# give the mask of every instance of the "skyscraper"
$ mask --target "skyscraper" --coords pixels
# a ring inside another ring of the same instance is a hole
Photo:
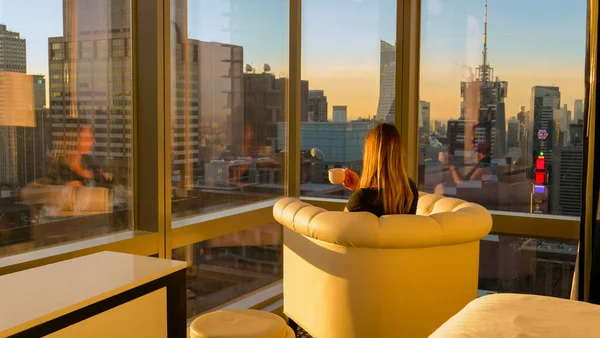
[[[576,99],[574,102],[574,112],[573,110],[574,116],[574,123],[581,123],[578,121],[583,120],[584,116],[583,100],[580,99]]]
[[[19,160],[24,161],[23,152],[19,149],[26,149],[25,142],[29,139],[27,131],[22,128],[33,129],[35,125],[33,94],[33,82],[31,76],[26,75],[26,41],[20,37],[19,33],[8,30],[6,25],[0,25],[0,86],[2,90],[0,94],[0,184],[16,185],[27,183],[19,180]]]
[[[245,138],[238,144],[244,148],[235,155],[239,156],[248,156],[259,151],[267,151],[271,154],[277,150],[277,122],[285,122],[285,95],[289,81],[285,78],[278,78],[272,73],[266,71],[262,73],[248,73],[244,74],[244,89],[243,93],[244,101],[244,128],[242,134]],[[236,143],[233,144],[237,147]]]
[[[132,146],[131,140],[132,126],[132,100],[131,9],[130,0],[63,0],[63,36],[48,38],[48,45],[50,109],[52,121],[52,146],[55,150],[63,144],[73,132],[78,132],[83,125],[92,125],[96,142],[94,154],[104,167],[109,168],[116,182],[127,184],[131,172]]]
[[[534,86],[532,90],[530,106],[531,112],[530,118],[532,118],[531,124],[532,128],[532,134],[531,151],[528,152],[532,162],[542,153],[548,158],[547,164],[551,162],[553,146],[558,145],[558,141],[555,134],[554,111],[559,109],[560,105],[560,91],[558,87]]]
[[[551,198],[553,212],[563,215],[574,216],[580,216],[581,212],[581,204],[583,172],[583,144],[574,144],[567,146],[558,146],[554,155],[553,167],[552,184],[553,190]]]
[[[343,123],[347,122],[347,106],[333,106],[333,110],[332,114],[333,118],[332,117],[333,122],[338,123]]]
[[[430,102],[423,101],[419,101],[419,120],[420,134],[423,135],[429,135],[431,132],[430,106]]]
[[[519,122],[516,117],[512,117],[512,118],[508,120],[507,131],[508,129],[507,136],[507,151],[511,148],[517,148],[520,146],[519,139]]]
[[[6,25],[2,24],[0,26],[0,55],[3,57],[0,60],[0,71],[5,72],[9,72],[26,73],[26,40],[20,37],[20,33],[8,30]]]
[[[386,115],[395,115],[395,106],[394,102],[395,98],[395,80],[396,58],[396,46],[382,40],[380,42],[380,87],[379,98],[376,116],[376,120],[386,120]]]
[[[328,107],[327,96],[325,96],[323,90],[310,90],[308,94],[308,121],[313,122],[327,122],[328,118]]]
[[[461,103],[461,113],[460,118],[466,120],[473,121],[482,128],[487,128],[491,130],[477,131],[486,137],[481,141],[485,142],[490,150],[490,157],[499,159],[504,158],[506,154],[505,148],[505,113],[504,100],[507,96],[507,89],[508,85],[507,81],[500,81],[498,77],[494,77],[494,69],[488,64],[487,41],[487,22],[488,14],[486,1],[484,19],[484,39],[482,64],[477,67],[475,77],[470,78],[469,81],[461,82],[461,96],[463,100]],[[465,125],[464,134],[464,140],[470,140],[474,138],[472,126]],[[471,150],[470,142],[465,142],[465,150]]]
[[[571,113],[568,109],[566,104],[558,109],[554,109],[554,121],[557,128],[555,132],[557,136],[557,144],[560,146],[567,146],[570,142],[570,113]]]
[[[49,38],[50,108],[52,119],[53,146],[57,145],[66,135],[86,124],[93,124],[96,143],[94,151],[96,158],[113,171],[115,181],[126,184],[131,172],[132,146],[131,142],[132,124],[132,105],[131,0],[63,0],[63,36]],[[178,196],[193,188],[193,184],[200,174],[200,109],[204,110],[208,124],[229,122],[243,125],[242,47],[215,43],[208,43],[187,38],[187,0],[178,0],[173,15],[171,67],[172,71],[171,102],[171,141],[172,149],[171,168],[174,191]],[[212,152],[221,150],[217,144],[209,142],[205,149],[208,157]],[[201,83],[202,79],[213,81],[209,85]],[[219,111],[212,110],[219,105]],[[201,88],[204,92],[201,100]]]
[[[16,127],[17,135],[17,143],[18,183],[22,185],[44,176],[47,174],[49,154],[51,147],[51,123],[49,113],[45,106],[46,102],[45,79],[44,75],[27,75],[28,80],[31,81],[34,110],[34,127]]]
[[[528,163],[530,159],[529,146],[531,140],[531,136],[532,130],[527,126],[530,126],[529,115],[529,111],[525,111],[525,107],[521,106],[518,114],[517,115],[517,119],[519,123],[518,139],[519,143],[520,150],[520,157],[518,160],[519,164]]]
[[[36,127],[34,130],[34,157],[35,155],[34,164],[35,164],[33,178],[43,177],[47,175],[48,167],[48,161],[52,145],[51,117],[46,105],[46,101],[47,97],[46,92],[46,80],[44,75],[32,75],[35,111]],[[30,182],[29,178],[26,182]]]
[[[234,150],[241,154],[244,119],[244,100],[243,47],[215,42],[205,42],[194,40],[189,40],[192,49],[191,53],[193,57],[190,63],[198,63],[199,78],[200,130],[199,134],[200,142],[200,151],[199,158],[201,171],[203,162],[222,158],[223,153],[232,150],[234,145],[239,146]]]

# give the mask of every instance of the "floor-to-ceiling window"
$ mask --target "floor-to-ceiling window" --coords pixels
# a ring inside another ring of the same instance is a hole
[[[128,237],[133,227],[133,131],[134,112],[132,106],[132,9],[130,0],[101,0],[95,1],[53,0],[45,1],[11,1],[3,3],[0,17],[0,258],[84,240],[93,241],[100,236],[115,234],[115,239]]]
[[[422,190],[476,202],[494,211],[539,215],[580,216],[583,166],[584,73],[586,34],[586,1],[512,1],[476,0],[464,1],[424,0],[422,5],[421,38],[420,114],[419,153],[419,179]],[[577,250],[576,241],[492,235],[485,238],[481,244],[480,289],[494,291],[524,292],[568,297]],[[515,222],[527,222],[528,218],[521,218]]]
[[[340,185],[331,184],[328,177],[328,170],[334,168],[348,168],[360,174],[362,170],[363,151],[365,135],[378,122],[395,123],[396,65],[396,0],[350,1],[334,0],[330,1],[306,0],[302,3],[302,42],[301,46],[302,70],[302,102],[300,136],[300,196],[318,198],[348,198],[351,192]]]
[[[170,49],[170,116],[171,205],[172,230],[175,237],[193,227],[199,238],[181,236],[172,249],[172,258],[188,261],[188,316],[192,317],[217,306],[281,279],[281,226],[273,221],[256,224],[241,219],[229,220],[214,217],[215,213],[225,217],[242,209],[255,212],[257,207],[270,208],[274,203],[264,202],[284,196],[286,135],[283,131],[287,123],[289,79],[288,71],[288,0],[251,1],[231,0],[200,1],[171,0]],[[220,223],[215,233],[204,222],[208,217]],[[214,234],[202,236],[206,232]]]

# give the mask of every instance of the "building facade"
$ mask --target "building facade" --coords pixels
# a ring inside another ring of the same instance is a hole
[[[513,117],[507,121],[507,138],[506,136],[507,143],[507,149],[509,152],[511,148],[518,148],[520,147],[519,136],[519,122],[517,118],[518,117]]]
[[[531,164],[542,152],[551,162],[552,154],[552,149],[557,141],[555,133],[554,111],[559,109],[560,105],[560,91],[558,87],[534,86],[532,90],[530,105],[531,109],[530,117],[531,121],[530,124],[532,128],[532,139],[528,153],[531,159]]]
[[[395,82],[396,60],[396,47],[388,42],[381,40],[380,43],[380,85],[378,106],[375,119],[382,121],[385,121],[387,115],[395,115]]]
[[[309,90],[308,97],[308,122],[328,122],[328,107],[327,96],[325,96],[323,90]]]
[[[34,97],[34,87],[37,88],[33,77],[26,74],[26,40],[20,37],[20,33],[8,30],[7,25],[0,25],[0,85],[1,89],[0,94],[0,185],[9,187],[22,186],[34,178],[35,148],[36,148],[34,136],[36,125],[36,112],[38,107],[42,108],[45,104],[45,97]]]
[[[332,119],[334,123],[343,123],[347,122],[347,106],[333,106],[333,110],[332,115],[333,115],[333,119]]]
[[[430,102],[423,101],[419,101],[419,120],[420,134],[423,135],[429,135],[431,132],[431,111]]]

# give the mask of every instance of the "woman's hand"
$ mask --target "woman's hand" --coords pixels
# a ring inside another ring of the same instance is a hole
[[[113,175],[112,173],[108,173],[102,170],[103,169],[98,169],[98,173],[102,176],[105,181],[112,181]]]
[[[359,176],[353,171],[347,168],[346,168],[344,172],[345,174],[344,184],[343,182],[344,187],[351,191],[354,191],[358,189],[360,180],[359,181]]]

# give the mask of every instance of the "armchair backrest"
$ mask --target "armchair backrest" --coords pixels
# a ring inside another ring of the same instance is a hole
[[[479,205],[471,203],[458,199],[429,194],[420,194],[417,210],[417,215],[387,215],[379,218],[370,213],[364,212],[353,213],[334,211],[328,211],[297,200],[292,198],[285,198],[277,202],[273,210],[275,220],[294,231],[302,235],[326,242],[349,247],[380,248],[419,248],[466,243],[479,240],[489,233],[491,229],[492,220],[488,211]]]
[[[294,199],[281,199],[273,209],[275,219],[284,226],[284,313],[316,338],[402,337],[426,337],[477,296],[479,256],[479,242],[491,229],[491,216],[483,207],[456,199],[420,193],[417,215],[390,215],[379,218],[369,213],[331,212]]]

